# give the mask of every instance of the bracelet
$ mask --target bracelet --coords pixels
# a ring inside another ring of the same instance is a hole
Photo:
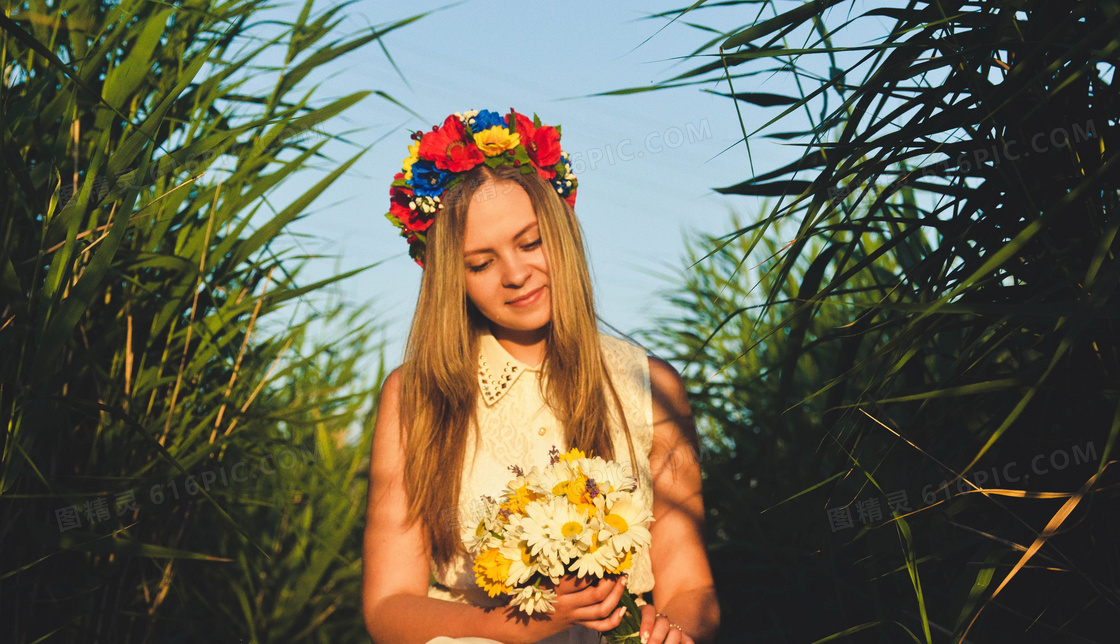
[[[667,620],[669,620],[669,625],[671,628],[675,628],[683,634],[683,628],[677,624],[672,622],[667,615],[660,613],[656,613],[656,616],[663,617]]]

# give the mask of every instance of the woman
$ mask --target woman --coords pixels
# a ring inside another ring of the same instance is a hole
[[[668,364],[623,341],[597,333],[589,276],[579,228],[572,209],[578,183],[559,144],[559,130],[512,111],[506,117],[487,111],[450,115],[441,127],[419,134],[392,186],[390,220],[400,228],[424,274],[403,365],[390,374],[383,386],[371,454],[369,495],[363,557],[363,612],[374,642],[482,641],[572,643],[598,641],[598,635],[619,625],[625,609],[618,604],[624,588],[642,599],[640,634],[642,643],[711,642],[719,625],[719,609],[702,539],[703,511],[695,429],[680,377]],[[555,587],[554,611],[529,617],[475,586],[460,527],[478,525],[472,500],[499,491],[509,478],[508,465],[545,465],[549,446],[571,447],[630,464],[640,484],[634,496],[653,510],[652,545],[635,560],[626,577],[609,576],[597,582],[568,575]]]

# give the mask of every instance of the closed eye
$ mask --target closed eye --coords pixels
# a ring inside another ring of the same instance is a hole
[[[487,261],[480,264],[470,265],[467,266],[467,270],[474,273],[478,273],[484,270],[488,267],[491,262]]]
[[[537,239],[522,246],[522,249],[526,251],[536,250],[541,244],[542,239],[538,237]]]

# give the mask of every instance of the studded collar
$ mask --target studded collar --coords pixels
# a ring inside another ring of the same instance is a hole
[[[479,336],[478,380],[483,399],[487,406],[492,406],[508,392],[523,372],[539,372],[539,367],[531,367],[513,357],[496,339],[488,329]]]

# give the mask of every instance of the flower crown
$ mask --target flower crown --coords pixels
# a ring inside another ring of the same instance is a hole
[[[442,208],[441,195],[463,179],[464,173],[483,163],[492,168],[504,165],[518,167],[523,174],[535,172],[553,186],[561,197],[574,207],[578,181],[573,173],[569,157],[560,147],[560,126],[545,126],[535,114],[532,120],[512,109],[505,117],[488,110],[455,113],[447,117],[442,126],[434,126],[430,132],[414,132],[401,172],[396,174],[390,190],[390,209],[386,216],[409,242],[409,255],[422,267],[426,241],[426,232]]]

